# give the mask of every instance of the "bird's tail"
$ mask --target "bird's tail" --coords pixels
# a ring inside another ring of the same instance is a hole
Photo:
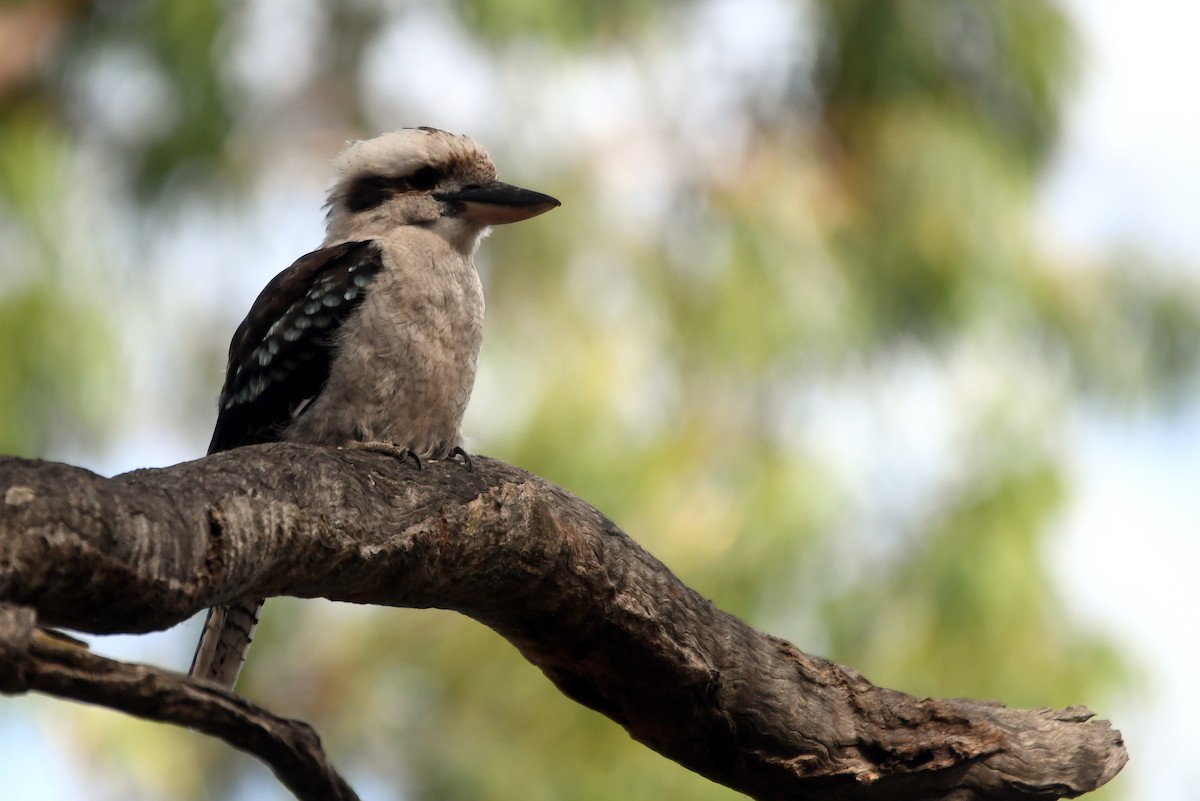
[[[210,609],[203,630],[189,673],[193,678],[205,680],[232,689],[244,664],[265,599],[252,599]]]

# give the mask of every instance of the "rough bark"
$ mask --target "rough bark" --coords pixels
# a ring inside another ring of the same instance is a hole
[[[473,470],[457,462],[428,464],[423,470],[379,454],[275,444],[242,449],[163,469],[135,471],[109,480],[64,464],[0,458],[0,601],[33,608],[39,623],[98,633],[147,631],[173,626],[208,606],[242,597],[298,596],[395,606],[452,608],[489,626],[508,639],[568,696],[614,719],[639,741],[700,774],[760,799],[1018,799],[1075,796],[1107,783],[1127,761],[1120,734],[1085,709],[1015,711],[989,701],[917,698],[875,686],[848,668],[803,653],[789,643],[756,630],[699,596],[592,507],[550,483],[501,462],[475,456]],[[112,696],[145,691],[131,681],[121,690],[72,697],[112,705]],[[12,670],[0,670],[0,689],[38,687],[33,679],[12,680]],[[0,642],[2,661],[29,644]]]
[[[315,731],[305,723],[279,717],[222,688],[190,680],[187,676],[148,666],[121,663],[92,654],[86,645],[62,634],[35,627],[35,610],[0,603],[0,692],[14,694],[35,690],[60,697],[108,706],[145,719],[189,727],[221,739],[262,759],[298,798],[319,801],[358,801],[358,797],[333,767],[321,747]]]

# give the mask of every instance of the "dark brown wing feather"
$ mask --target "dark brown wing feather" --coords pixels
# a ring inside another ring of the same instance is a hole
[[[368,287],[382,267],[381,251],[372,240],[340,244],[307,254],[267,283],[231,340],[225,384],[220,395],[218,417],[208,454],[250,444],[278,440],[299,405],[317,396],[328,379],[333,358],[331,344],[336,331],[361,303]]]

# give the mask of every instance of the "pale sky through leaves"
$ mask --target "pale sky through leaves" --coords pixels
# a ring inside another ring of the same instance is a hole
[[[1124,732],[1132,760],[1117,782],[1128,798],[1179,801],[1196,798],[1200,769],[1194,753],[1200,738],[1200,692],[1195,685],[1195,666],[1200,659],[1195,634],[1200,591],[1195,575],[1200,563],[1200,412],[1194,402],[1168,421],[1149,423],[1079,420],[1073,439],[1074,503],[1052,555],[1072,603],[1119,639],[1144,675],[1145,688],[1122,706],[1106,711]],[[1085,67],[1079,94],[1068,106],[1067,127],[1043,197],[1047,230],[1065,248],[1091,254],[1116,246],[1142,249],[1173,268],[1200,274],[1200,239],[1195,235],[1200,208],[1200,118],[1194,98],[1194,76],[1200,74],[1200,50],[1195,47],[1195,33],[1200,27],[1200,4],[1165,0],[1133,4],[1112,0],[1071,0],[1067,5],[1084,39]]]

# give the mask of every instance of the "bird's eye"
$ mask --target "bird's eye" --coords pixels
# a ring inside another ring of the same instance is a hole
[[[408,185],[414,189],[421,190],[427,190],[432,188],[437,184],[441,177],[439,171],[432,167],[427,166],[420,169],[411,174],[408,178]]]

